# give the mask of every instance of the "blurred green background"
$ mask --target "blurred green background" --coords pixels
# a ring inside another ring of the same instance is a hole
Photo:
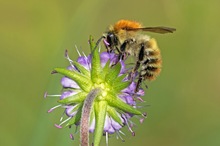
[[[8,0],[0,2],[0,65],[1,69],[0,76],[1,85],[0,90],[1,91],[0,112],[1,118],[0,123],[0,146],[68,146],[79,145],[79,136],[73,141],[68,138],[73,129],[57,129],[52,125],[58,122],[62,112],[58,110],[50,114],[46,112],[50,107],[56,105],[56,98],[50,98],[44,99],[43,95],[46,90],[50,93],[59,94],[61,90],[59,83],[61,76],[57,75],[50,75],[51,70],[55,67],[64,67],[68,64],[64,57],[64,50],[68,49],[72,58],[76,58],[75,44],[88,55],[89,49],[87,42],[89,35],[92,34],[96,40],[98,39],[107,26],[122,18],[140,21],[146,26],[156,26],[160,25],[174,27],[178,30],[173,34],[163,35],[149,33],[152,37],[156,38],[161,49],[163,58],[163,69],[161,74],[155,82],[147,83],[149,86],[145,97],[146,103],[151,105],[142,110],[148,112],[148,117],[142,125],[137,122],[137,126],[133,129],[136,131],[136,136],[132,137],[125,127],[123,130],[126,134],[124,143],[114,137],[110,138],[109,143],[110,146],[131,146],[135,145],[142,146],[220,146],[220,75],[220,39],[219,35],[220,31],[219,7],[220,1],[216,0],[204,1],[191,1],[161,0],[155,1],[151,0],[119,1],[115,0],[71,1],[52,0],[44,1],[33,0],[25,1]],[[104,136],[101,145],[105,145]]]

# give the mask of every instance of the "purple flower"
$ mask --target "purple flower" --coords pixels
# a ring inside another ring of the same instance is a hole
[[[80,126],[78,125],[82,124],[81,118],[82,110],[86,110],[85,107],[83,108],[85,100],[90,92],[94,89],[99,88],[101,93],[97,95],[93,102],[93,107],[92,105],[89,117],[89,132],[102,131],[98,134],[95,133],[95,137],[97,135],[103,134],[105,135],[117,133],[118,136],[122,133],[121,128],[126,125],[133,134],[130,118],[136,115],[144,115],[137,108],[137,100],[143,101],[140,97],[144,95],[144,91],[141,88],[136,94],[135,91],[136,83],[128,80],[127,77],[128,76],[125,64],[123,61],[118,61],[118,57],[116,54],[107,52],[99,53],[98,51],[94,51],[95,53],[88,56],[80,56],[76,61],[72,61],[66,53],[66,57],[69,61],[70,65],[67,69],[61,68],[54,68],[55,72],[61,74],[65,76],[61,79],[61,84],[63,87],[63,91],[61,95],[56,95],[60,97],[59,103],[60,104],[52,108],[47,112],[52,112],[55,108],[60,107],[64,108],[66,116],[66,119],[61,118],[60,124],[55,124],[56,127],[61,128],[64,124],[69,127],[73,125]],[[94,145],[98,145],[100,141],[98,138]],[[100,121],[101,118],[104,121]],[[103,124],[96,124],[101,123]]]

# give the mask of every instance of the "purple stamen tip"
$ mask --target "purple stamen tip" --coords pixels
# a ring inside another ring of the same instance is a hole
[[[141,125],[144,121],[144,118],[141,118],[140,121]]]
[[[53,108],[52,108],[47,111],[49,113],[53,111]]]
[[[132,136],[135,136],[135,132],[132,132]]]
[[[44,94],[44,98],[46,98],[48,94],[47,90]]]
[[[147,117],[147,113],[143,113],[142,116],[146,118]]]
[[[63,127],[57,124],[54,124],[55,127],[59,129],[60,129],[62,128]]]
[[[68,57],[68,50],[65,50],[65,57]]]
[[[138,100],[142,102],[144,102],[144,100],[142,99],[143,98],[137,97]]]
[[[54,70],[50,73],[53,74],[58,73],[58,72]]]
[[[74,138],[73,134],[70,134],[70,139],[74,140]]]

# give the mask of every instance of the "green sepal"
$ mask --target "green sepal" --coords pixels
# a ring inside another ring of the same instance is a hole
[[[93,38],[90,34],[89,39],[90,51],[93,53],[95,46],[96,48],[96,43],[95,43]]]
[[[128,87],[131,83],[130,81],[125,81],[127,82],[121,82],[117,84],[115,84],[111,87],[113,88],[115,93],[117,93],[124,89]]]
[[[66,127],[72,126],[72,125],[76,123],[76,117],[75,116],[71,118],[65,126]]]
[[[89,92],[92,86],[92,84],[89,78],[82,74],[78,72],[73,70],[73,71],[65,69],[66,68],[55,68],[54,71],[68,77],[69,78],[75,81],[81,89],[87,92]]]
[[[76,69],[80,69],[78,70],[83,74],[88,77],[90,77],[90,72],[83,66],[79,63],[75,61],[73,61],[73,64],[78,68]]]
[[[142,114],[140,111],[133,107],[127,104],[118,97],[116,97],[118,96],[112,93],[108,92],[108,95],[106,96],[106,100],[110,106],[117,108],[125,112],[128,112],[133,114],[140,115]]]
[[[91,56],[92,54],[91,69],[91,80],[94,82],[98,83],[103,82],[99,79],[99,75],[101,71],[101,67],[100,56],[98,50],[98,46],[96,46],[96,44],[91,36],[90,37],[90,41],[89,39],[90,47],[92,51]]]
[[[78,110],[78,111],[74,117],[71,118],[73,119],[70,119],[66,125],[66,127],[71,126],[71,125],[79,123],[79,122],[81,118],[82,108],[83,104],[80,104]]]
[[[110,67],[110,61],[108,61],[103,68],[100,74],[100,78],[103,80],[105,80],[105,76],[109,73]]]
[[[95,118],[96,122],[95,126],[94,139],[94,146],[99,146],[101,139],[103,135],[104,124],[105,122],[106,114],[107,106],[107,102],[105,101],[99,101],[101,102],[96,102],[94,106],[95,110]]]
[[[111,69],[107,75],[106,74],[105,81],[108,83],[113,83],[113,82],[118,76],[120,72],[121,68],[121,64],[117,64],[112,68]]]
[[[113,85],[118,84],[118,82],[125,82],[123,80],[127,75],[128,74],[125,74],[118,76],[114,81]]]
[[[109,72],[110,68],[110,61],[109,59],[103,68],[102,73],[102,74],[106,74],[105,75]]]
[[[80,92],[76,94],[68,97],[61,100],[58,100],[59,103],[66,104],[79,103],[83,102],[86,97],[88,94],[89,93],[84,92]]]
[[[108,106],[107,109],[107,111],[110,116],[111,117],[118,123],[122,126],[124,125],[121,118],[120,117],[120,116],[116,110],[116,109],[110,106]]]

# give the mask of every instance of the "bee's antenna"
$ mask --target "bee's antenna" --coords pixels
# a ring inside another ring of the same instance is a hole
[[[96,43],[96,47],[95,45],[94,50],[95,50],[101,41],[101,40],[105,38],[105,36],[101,36]]]
[[[101,40],[105,38],[105,36],[101,36],[96,43],[96,44],[94,48],[95,49],[93,49],[91,54],[93,54],[93,53],[101,41]]]

